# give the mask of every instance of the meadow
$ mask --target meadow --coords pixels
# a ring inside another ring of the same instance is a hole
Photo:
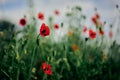
[[[60,10],[56,10],[53,12],[54,16],[49,16],[51,17],[46,18],[44,14],[41,12],[38,13],[37,17],[33,16],[31,16],[28,20],[28,16],[23,16],[18,22],[20,27],[24,28],[21,30],[15,30],[15,25],[10,23],[11,22],[0,21],[0,75],[0,80],[120,80],[120,45],[117,44],[116,41],[112,41],[113,34],[112,31],[112,24],[108,26],[111,30],[110,30],[107,38],[105,34],[104,26],[108,22],[102,21],[101,20],[102,16],[98,13],[96,9],[94,13],[91,17],[91,22],[92,26],[91,27],[87,27],[84,23],[85,19],[86,21],[86,17],[82,12],[82,8],[78,6],[74,6],[76,7],[71,8],[71,12],[69,12],[65,13],[66,18],[66,22],[63,22],[59,24],[55,22],[55,15],[57,18],[60,14]],[[58,36],[62,33],[55,35],[58,30],[66,28],[66,23],[67,25],[67,29],[63,36],[62,37],[58,37],[57,42],[55,38],[53,37]],[[39,32],[37,32],[37,26],[38,22],[42,23],[39,25]],[[41,22],[41,21],[45,19],[47,19],[47,21],[48,22]],[[5,28],[2,26],[6,26]]]

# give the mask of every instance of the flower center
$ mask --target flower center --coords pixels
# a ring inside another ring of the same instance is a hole
[[[42,33],[45,33],[46,31],[47,30],[43,30]]]

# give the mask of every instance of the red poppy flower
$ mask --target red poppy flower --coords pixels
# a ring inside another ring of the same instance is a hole
[[[87,27],[85,26],[84,25],[83,32],[86,32],[87,31]]]
[[[48,26],[46,25],[44,24],[46,23],[42,23],[40,30],[40,35],[43,36],[48,36],[50,34],[50,30]]]
[[[89,37],[92,39],[96,38],[96,32],[94,32],[91,28],[89,31]]]
[[[113,36],[113,35],[112,31],[109,31],[109,37],[112,38]]]
[[[58,24],[54,24],[54,29],[59,29],[59,25]]]
[[[42,65],[42,69],[45,73],[46,74],[51,75],[52,73],[51,67],[49,63],[48,65],[45,61]]]
[[[21,18],[19,22],[19,25],[24,26],[25,26],[27,22],[25,18]]]
[[[38,15],[38,19],[43,20],[44,20],[44,14],[41,12],[39,12]]]
[[[57,10],[55,10],[54,13],[55,15],[59,15],[61,13]]]
[[[99,34],[103,36],[104,35],[104,31],[100,30],[99,29]]]
[[[92,22],[96,25],[97,25],[97,18],[95,16],[91,18]]]

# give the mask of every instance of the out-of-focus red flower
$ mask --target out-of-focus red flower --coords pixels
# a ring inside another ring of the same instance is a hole
[[[84,25],[83,32],[86,32],[87,31],[87,27],[85,26]]]
[[[96,32],[94,32],[91,28],[89,31],[89,37],[92,39],[96,38]]]
[[[73,44],[72,47],[73,50],[76,51],[78,50],[78,46],[75,44]]]
[[[99,30],[99,34],[103,36],[104,35],[104,31],[103,30]]]
[[[94,15],[91,19],[94,24],[97,25],[97,19]]]
[[[21,18],[19,22],[19,25],[24,26],[25,26],[27,22],[25,18]]]
[[[42,23],[40,30],[40,35],[42,36],[46,36],[50,35],[50,30],[48,26],[46,25],[44,24],[46,23]]]
[[[54,29],[59,29],[59,25],[58,24],[54,24]]]
[[[43,20],[44,20],[44,14],[41,12],[39,12],[38,15],[38,19]]]
[[[100,19],[100,15],[97,13],[96,12],[95,17],[98,19]]]
[[[109,31],[109,37],[112,38],[113,36],[113,35],[112,31]]]
[[[42,69],[45,73],[46,74],[51,75],[52,73],[51,67],[49,63],[48,65],[45,61],[42,65]]]
[[[59,10],[56,9],[54,12],[55,15],[59,15],[60,14]]]

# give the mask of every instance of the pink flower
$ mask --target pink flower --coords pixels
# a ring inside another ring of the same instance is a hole
[[[59,25],[58,24],[54,24],[54,29],[59,29]]]
[[[54,12],[54,14],[58,16],[60,14],[59,10],[56,9]]]

